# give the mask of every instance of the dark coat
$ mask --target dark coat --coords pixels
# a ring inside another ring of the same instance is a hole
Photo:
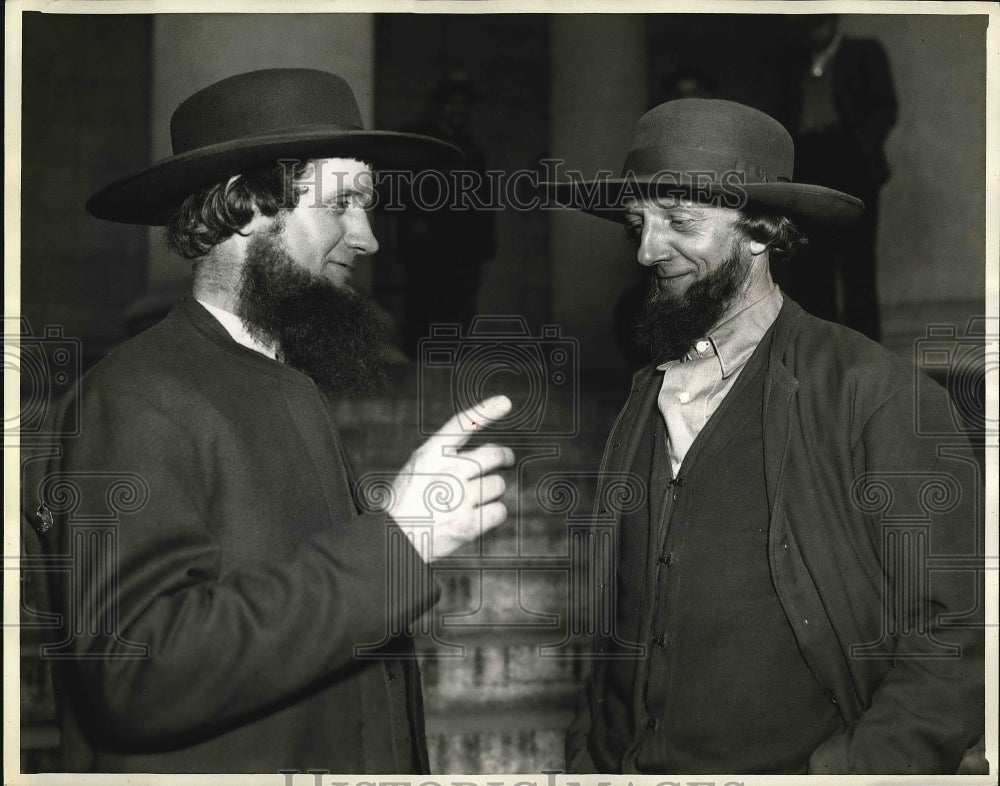
[[[898,105],[889,63],[883,47],[874,39],[845,37],[841,41],[830,65],[832,80],[832,95],[843,136],[850,141],[852,149],[840,152],[846,162],[854,160],[853,167],[858,173],[857,182],[843,185],[866,194],[889,178],[889,167],[884,150],[885,142],[897,119]],[[779,93],[774,113],[776,118],[792,132],[798,127],[803,105],[802,81],[810,66],[812,54],[800,48],[786,47],[768,57]]]
[[[769,511],[769,560],[773,584],[807,664],[840,711],[846,729],[816,749],[808,766],[814,773],[955,773],[966,749],[982,735],[984,720],[984,657],[981,555],[983,493],[977,464],[952,419],[946,390],[885,349],[848,329],[811,317],[787,298],[775,324],[767,365],[762,416],[765,481]],[[601,474],[628,472],[659,388],[659,377],[648,367],[635,375],[631,394],[610,435]],[[598,658],[566,740],[569,771],[593,772],[592,751],[605,744],[591,734],[591,720],[604,692],[602,664]],[[925,549],[923,556],[951,563],[952,570],[935,570],[928,581],[927,562],[918,562],[917,576],[904,573],[910,564],[899,546]],[[890,613],[887,601],[906,591],[911,599]],[[604,563],[603,586],[614,587],[613,567]],[[608,647],[600,637],[594,641],[598,656]]]
[[[326,402],[309,377],[237,344],[202,306],[187,299],[156,326],[118,348],[88,374],[83,383],[79,436],[66,440],[62,464],[39,485],[41,498],[56,515],[47,537],[49,554],[74,554],[75,569],[54,591],[67,621],[66,640],[58,649],[57,685],[66,769],[79,771],[162,772],[267,772],[316,769],[344,773],[428,771],[419,682],[412,645],[402,632],[437,600],[429,570],[399,530],[380,514],[357,512],[343,449]],[[390,583],[387,541],[391,535],[398,574]]]

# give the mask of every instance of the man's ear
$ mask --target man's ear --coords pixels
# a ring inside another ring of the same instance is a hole
[[[756,240],[749,240],[749,247],[750,253],[754,256],[758,256],[767,250],[767,244]]]
[[[244,237],[248,237],[254,233],[264,222],[268,222],[267,217],[263,215],[255,202],[252,207],[253,213],[250,221],[236,233]],[[225,188],[225,194],[227,195],[233,186],[243,175],[237,174],[230,177],[227,182]]]

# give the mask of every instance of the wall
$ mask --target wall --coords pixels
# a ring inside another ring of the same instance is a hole
[[[143,228],[96,221],[85,212],[84,203],[97,187],[122,173],[145,166],[149,160],[149,107],[148,103],[150,18],[141,16],[86,16],[23,14],[22,179],[21,224],[22,310],[37,334],[46,324],[61,325],[66,336],[83,339],[83,353],[96,358],[125,335],[120,313],[143,288],[146,277],[146,237]]]
[[[876,37],[885,47],[894,76],[899,104],[899,120],[886,143],[892,174],[880,197],[882,215],[878,243],[880,300],[884,308],[885,342],[910,353],[913,341],[925,333],[927,323],[956,321],[962,327],[969,316],[983,313],[985,281],[985,106],[986,84],[985,51],[986,16],[882,16],[845,16],[843,26],[845,33]]]

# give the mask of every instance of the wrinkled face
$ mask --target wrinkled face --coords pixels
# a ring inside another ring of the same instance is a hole
[[[737,225],[740,213],[733,209],[697,205],[687,200],[672,198],[647,199],[628,201],[625,206],[625,224],[628,235],[638,245],[637,258],[639,263],[652,270],[660,299],[677,299],[682,296],[694,282],[701,280],[724,264],[734,253],[749,256],[744,235]]]
[[[314,167],[297,182],[303,190],[294,209],[283,211],[281,235],[285,249],[294,262],[315,275],[324,277],[339,287],[349,287],[358,257],[375,254],[379,246],[370,226],[368,212],[373,200],[373,178],[369,164],[353,159],[330,158],[315,160]]]

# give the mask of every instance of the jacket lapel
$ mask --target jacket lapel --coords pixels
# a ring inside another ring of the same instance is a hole
[[[789,412],[793,398],[798,388],[798,381],[783,363],[784,351],[795,323],[802,313],[802,309],[785,295],[785,300],[775,324],[764,389],[763,406],[763,445],[766,494],[770,518],[774,520],[781,491],[789,438]]]

